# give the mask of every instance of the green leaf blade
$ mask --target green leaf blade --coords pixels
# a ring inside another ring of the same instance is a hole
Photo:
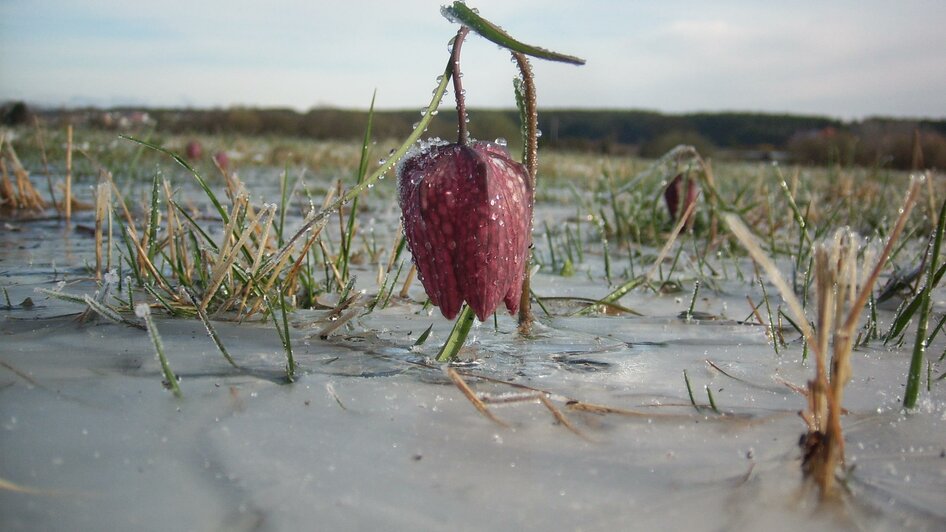
[[[577,65],[584,65],[586,60],[573,56],[559,53],[540,47],[526,44],[515,39],[499,27],[480,16],[477,12],[470,8],[460,1],[456,1],[450,6],[442,6],[441,12],[445,18],[453,22],[466,26],[484,38],[498,45],[515,52],[519,52],[537,58]]]

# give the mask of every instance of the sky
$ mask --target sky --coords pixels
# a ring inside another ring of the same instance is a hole
[[[540,108],[646,109],[664,112],[733,111],[815,114],[847,119],[880,116],[946,118],[946,0],[855,0],[771,2],[750,1],[470,0],[467,4],[523,42],[586,58],[585,67],[533,59]],[[424,108],[448,57],[447,43],[457,29],[440,14],[441,1],[276,0],[258,1],[0,0],[0,101],[21,100],[43,106],[116,105],[191,107],[266,106],[306,110],[313,107],[367,108],[375,89],[379,109]],[[463,47],[462,69],[469,107],[514,108],[511,80],[517,73],[506,52],[480,37],[471,37]]]

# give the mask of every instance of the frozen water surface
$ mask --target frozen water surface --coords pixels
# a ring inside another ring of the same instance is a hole
[[[801,478],[798,440],[805,426],[797,414],[806,402],[784,383],[803,385],[814,372],[796,340],[775,354],[763,327],[745,323],[747,292],[758,300],[757,285],[732,279],[701,288],[696,320],[677,317],[689,304],[689,294],[659,295],[634,290],[620,301],[642,316],[568,317],[561,302],[553,319],[541,314],[536,339],[521,340],[510,317],[478,325],[464,354],[473,361],[458,367],[475,390],[495,398],[525,397],[531,388],[547,391],[578,433],[571,432],[534,399],[490,406],[505,428],[480,415],[440,369],[428,363],[451,327],[438,313],[419,312],[420,305],[395,300],[391,306],[357,318],[324,341],[318,337],[320,311],[297,311],[292,334],[301,374],[295,384],[283,384],[284,354],[271,324],[216,322],[220,336],[245,372],[224,362],[199,321],[156,319],[172,367],[180,376],[184,399],[177,400],[161,386],[161,370],[145,332],[109,323],[78,324],[73,316],[80,308],[33,292],[38,287],[91,294],[97,287],[85,277],[93,258],[91,237],[56,221],[9,221],[0,232],[0,279],[14,307],[0,310],[0,516],[3,530],[407,530],[450,529],[601,530],[629,529],[712,530],[942,530],[946,525],[946,409],[939,385],[913,414],[899,409],[909,352],[873,345],[856,351],[844,405],[849,475],[839,502],[821,507]],[[581,273],[569,278],[539,273],[533,286],[543,296],[601,297],[609,288]],[[390,203],[376,202],[370,216],[387,221],[398,219]],[[377,266],[364,264],[357,273],[370,293]],[[577,411],[572,400],[609,407],[612,413]],[[682,372],[688,375],[700,412],[690,404]],[[428,343],[413,349],[414,340],[433,323]],[[708,408],[707,387],[722,415]],[[392,228],[378,221],[379,239]],[[539,205],[537,228],[548,212]],[[424,300],[415,282],[413,300]]]

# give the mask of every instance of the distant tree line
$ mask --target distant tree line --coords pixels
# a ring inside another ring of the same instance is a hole
[[[540,145],[550,148],[657,157],[678,144],[691,144],[708,156],[742,158],[773,158],[808,164],[841,164],[876,165],[899,168],[924,167],[946,168],[946,120],[917,120],[874,118],[858,121],[844,121],[822,116],[734,112],[671,114],[638,110],[539,110]],[[278,135],[325,140],[359,141],[363,136],[368,111],[324,108],[300,112],[290,109],[233,107],[217,109],[142,109],[138,108],[51,110],[40,111],[46,121],[83,122],[93,126],[114,128],[129,127],[128,117],[140,117],[145,110],[148,122],[162,134],[207,134]],[[517,110],[472,109],[470,129],[475,138],[485,139],[506,138],[514,150],[520,143]],[[384,111],[376,111],[373,118],[373,137],[377,139],[401,139],[421,117],[417,111]],[[450,139],[456,136],[456,126],[452,108],[444,105],[426,135]],[[22,102],[11,102],[0,108],[0,116],[5,124],[27,122],[32,113]]]

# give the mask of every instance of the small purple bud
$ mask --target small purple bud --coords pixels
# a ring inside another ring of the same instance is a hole
[[[480,321],[484,321],[503,301],[510,314],[518,311],[525,265],[531,238],[533,199],[528,172],[523,165],[511,159],[505,148],[493,143],[476,141],[467,145],[455,144],[435,145],[407,157],[398,169],[399,201],[403,215],[405,234],[423,285],[433,304],[439,307],[445,318],[454,319],[464,301],[473,309]]]
[[[201,158],[203,153],[203,148],[201,144],[198,140],[190,140],[186,145],[185,149],[185,153],[186,157],[190,160],[196,160]]]
[[[213,155],[213,159],[220,168],[225,171],[229,169],[229,157],[225,151],[218,151]]]
[[[665,190],[664,195],[665,202],[671,219],[676,222],[690,206],[696,202],[699,191],[698,183],[693,179],[688,177],[685,181],[682,173],[675,176],[670,182]],[[686,222],[686,227],[691,227],[695,214],[694,210]],[[684,203],[681,206],[681,196]]]

